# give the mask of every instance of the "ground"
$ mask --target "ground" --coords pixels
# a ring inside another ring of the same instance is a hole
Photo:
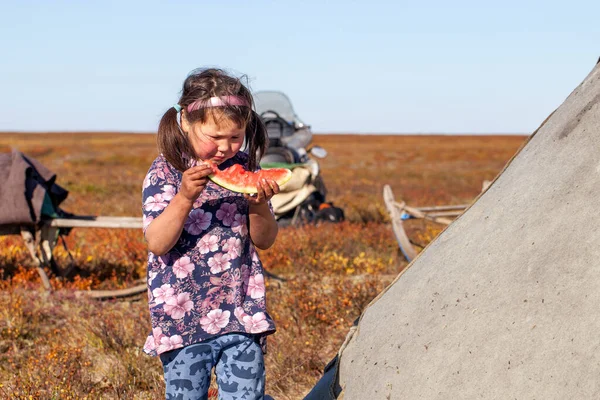
[[[382,195],[383,185],[390,184],[396,198],[414,206],[469,203],[481,192],[483,181],[492,180],[526,140],[526,136],[315,135],[314,143],[325,148],[330,155],[320,161],[329,199],[345,210],[347,221],[341,224],[282,229],[275,245],[260,254],[266,269],[276,276],[267,280],[267,294],[270,311],[278,326],[278,332],[269,338],[267,361],[267,393],[277,399],[299,399],[311,389],[321,374],[324,366],[335,354],[353,322],[373,298],[407,266],[394,239]],[[65,240],[73,260],[61,244],[53,253],[62,266],[74,263],[76,274],[68,279],[52,278],[55,294],[45,293],[19,236],[0,236],[0,398],[84,399],[109,398],[159,399],[163,396],[164,387],[159,360],[144,355],[141,348],[150,329],[145,295],[124,301],[95,301],[73,294],[73,289],[125,287],[144,276],[146,248],[140,231],[123,229],[79,229],[72,230]],[[141,216],[141,186],[144,175],[157,153],[154,134],[80,133],[48,134],[0,133],[0,151],[7,152],[13,147],[38,160],[58,175],[57,183],[71,192],[62,208],[77,214]],[[439,234],[443,226],[412,219],[406,223],[409,236],[418,245],[425,246]]]

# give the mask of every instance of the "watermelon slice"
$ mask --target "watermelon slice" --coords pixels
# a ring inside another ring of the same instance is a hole
[[[218,185],[228,189],[234,192],[252,194],[257,192],[256,186],[260,180],[265,179],[274,180],[280,187],[291,179],[292,173],[289,169],[283,168],[262,169],[256,172],[248,171],[243,168],[240,164],[236,164],[223,170],[219,170],[215,164],[212,165],[214,173],[208,176],[209,179]]]

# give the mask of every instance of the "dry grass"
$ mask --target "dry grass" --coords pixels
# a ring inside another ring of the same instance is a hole
[[[483,180],[493,179],[526,138],[511,136],[378,136],[324,135],[315,137],[315,142],[328,150],[329,156],[321,162],[330,199],[345,209],[348,220],[344,224],[282,229],[274,248],[261,253],[266,269],[284,280],[272,278],[267,281],[270,310],[278,326],[278,332],[270,338],[267,358],[267,392],[278,399],[298,399],[308,392],[321,374],[323,366],[335,355],[349,328],[365,306],[406,266],[392,235],[381,194],[383,185],[390,184],[396,196],[412,205],[461,204],[470,202],[480,191]],[[123,287],[144,276],[146,249],[140,232],[133,230],[74,229],[66,239],[79,274],[68,280],[52,277],[53,286],[62,290],[50,295],[43,291],[20,238],[16,236],[0,236],[0,398],[83,399],[115,398],[156,399],[163,397],[164,386],[159,360],[143,355],[141,348],[150,329],[145,296],[133,300],[99,302],[72,295],[70,289]],[[62,207],[77,214],[141,216],[141,182],[156,153],[154,135],[126,134],[51,134],[0,134],[0,152],[14,147],[37,159],[58,175],[58,183],[71,192]],[[419,221],[408,221],[409,236],[416,242],[426,246],[439,232],[441,227]],[[70,262],[68,254],[59,246],[54,254],[63,266]]]

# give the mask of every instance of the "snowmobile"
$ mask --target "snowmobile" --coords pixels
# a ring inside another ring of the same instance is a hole
[[[259,91],[254,94],[256,112],[260,117],[266,128],[269,141],[268,149],[262,157],[260,162],[261,168],[271,168],[278,167],[289,168],[293,174],[291,180],[283,186],[281,192],[273,197],[271,201],[277,221],[281,226],[323,222],[339,222],[345,219],[343,210],[327,200],[327,190],[320,171],[319,160],[327,157],[327,151],[319,146],[311,145],[312,137],[311,127],[303,122],[295,113],[290,100],[284,93],[277,91]]]

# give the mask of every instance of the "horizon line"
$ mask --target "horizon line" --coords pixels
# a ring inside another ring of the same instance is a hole
[[[532,133],[500,132],[366,132],[326,131],[324,132],[312,132],[313,135],[361,135],[384,136],[527,136]],[[11,130],[7,131],[0,130],[0,134],[129,134],[152,135],[156,135],[156,132],[146,131],[121,131],[99,130],[70,130],[30,131]]]

